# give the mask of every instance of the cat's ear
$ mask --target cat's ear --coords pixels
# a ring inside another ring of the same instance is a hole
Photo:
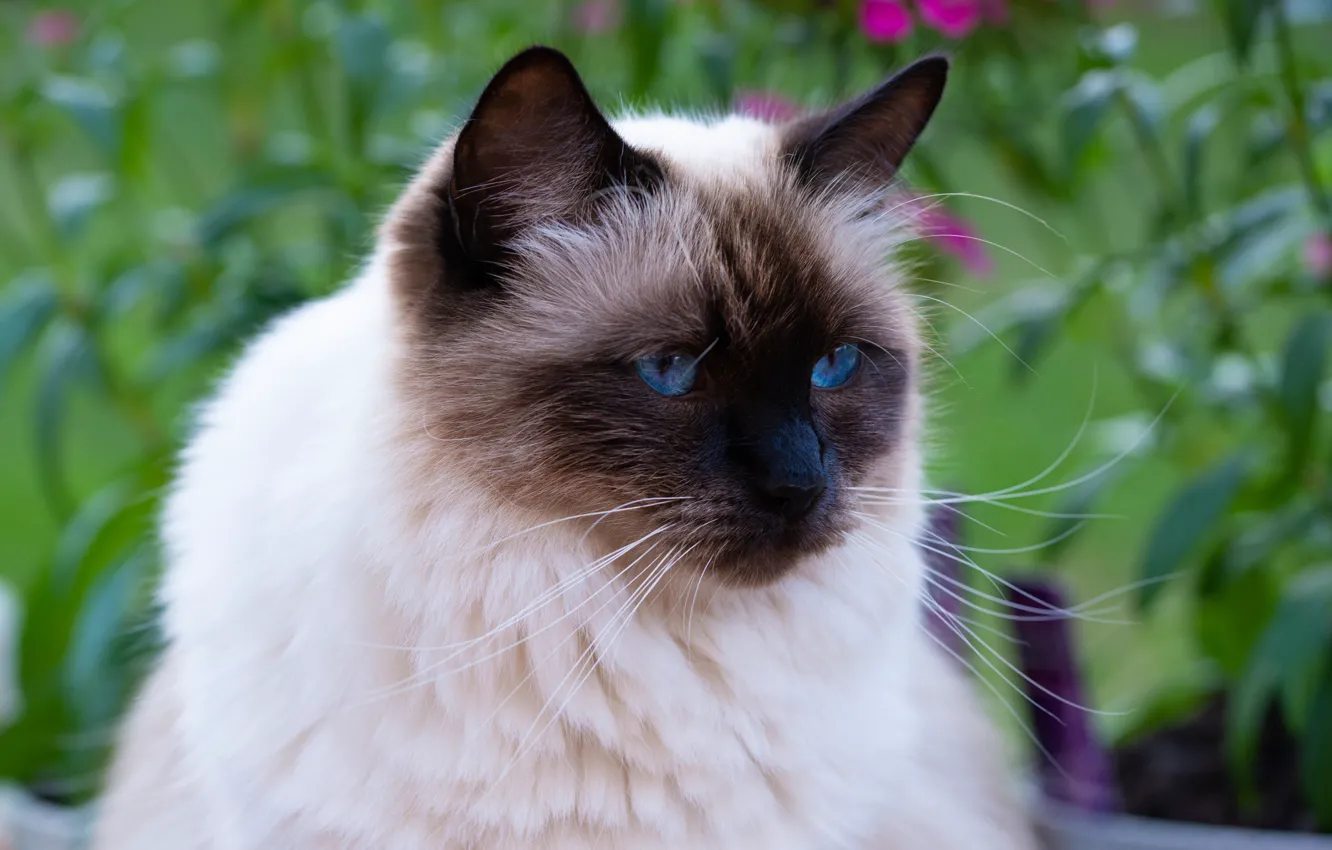
[[[626,145],[601,114],[569,59],[555,49],[533,46],[508,61],[488,84],[456,141],[447,198],[458,246],[469,262],[490,268],[502,263],[514,238],[525,228],[540,223],[575,220],[588,213],[599,196],[616,185],[645,187],[662,178],[661,168],[653,158]]]
[[[928,123],[943,94],[949,66],[948,60],[940,55],[917,61],[865,95],[828,111],[800,119],[787,126],[783,143],[783,153],[794,165],[802,181],[817,188],[840,184],[874,190],[888,184]]]

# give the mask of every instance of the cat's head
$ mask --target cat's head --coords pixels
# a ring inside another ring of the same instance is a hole
[[[941,57],[920,61],[854,102],[779,126],[736,118],[709,123],[660,118],[608,123],[563,54],[535,47],[513,58],[491,81],[463,130],[440,148],[395,207],[385,228],[391,278],[405,335],[403,386],[421,433],[448,471],[505,502],[553,519],[580,514],[609,545],[674,555],[735,583],[762,583],[782,575],[804,556],[828,548],[856,524],[855,486],[913,484],[919,341],[913,316],[891,262],[894,244],[904,239],[903,217],[888,206],[890,183],[941,97],[948,65]]]

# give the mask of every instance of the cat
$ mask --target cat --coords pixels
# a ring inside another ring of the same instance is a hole
[[[894,250],[910,233],[910,219],[887,202],[899,168],[942,97],[949,62],[925,57],[855,101],[778,125],[749,118],[604,117],[564,54],[538,46],[514,56],[489,82],[463,129],[435,152],[383,220],[372,255],[351,285],[280,320],[251,346],[203,410],[163,516],[166,651],[125,722],[95,831],[94,849],[635,850],[1026,850],[1035,846],[997,738],[955,664],[930,643],[920,621],[921,339]],[[869,486],[892,488],[902,498],[862,500]]]

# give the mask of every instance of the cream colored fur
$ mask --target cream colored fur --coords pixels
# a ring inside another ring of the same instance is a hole
[[[164,518],[169,568],[162,591],[170,646],[126,725],[95,839],[94,850],[610,850],[1025,850],[1032,847],[993,736],[952,662],[936,653],[918,624],[922,566],[911,544],[921,511],[900,508],[882,518],[891,531],[865,530],[768,588],[694,587],[693,578],[665,583],[627,620],[634,587],[614,567],[579,577],[597,558],[583,523],[528,516],[426,463],[430,441],[451,439],[405,420],[394,372],[400,344],[382,245],[354,284],[282,320],[253,345],[203,412]],[[640,118],[616,125],[628,142],[664,152],[676,166],[715,181],[750,169],[770,130],[739,118],[715,125]],[[919,460],[910,448],[902,487],[917,487]]]

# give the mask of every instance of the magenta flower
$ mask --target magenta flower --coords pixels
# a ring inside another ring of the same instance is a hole
[[[27,30],[27,39],[31,44],[45,48],[61,47],[70,44],[77,38],[79,30],[79,19],[71,12],[60,10],[49,10],[37,13],[32,19]]]
[[[894,0],[862,0],[859,9],[859,22],[861,30],[869,41],[879,43],[899,43],[909,37],[913,29],[913,19],[905,4]]]
[[[737,113],[772,123],[778,123],[793,119],[801,113],[800,107],[792,101],[777,94],[768,92],[740,92],[735,97],[734,108]]]
[[[1310,235],[1305,242],[1303,248],[1303,257],[1306,268],[1311,272],[1314,277],[1321,280],[1332,279],[1332,234],[1320,231]]]
[[[976,29],[982,18],[982,0],[917,0],[918,11],[923,21],[929,26],[948,38],[961,39]]]
[[[994,269],[994,262],[988,250],[988,245],[968,222],[944,208],[937,200],[917,199],[893,202],[891,205],[902,209],[906,218],[914,223],[922,236],[926,237],[940,251],[958,260],[969,273],[978,277],[988,276]]]
[[[980,0],[982,19],[988,24],[996,26],[1003,26],[1007,24],[1009,19],[1009,7],[1008,0]]]
[[[584,0],[572,10],[571,22],[574,28],[586,34],[597,34],[609,31],[618,26],[620,15],[619,3],[614,0]]]

